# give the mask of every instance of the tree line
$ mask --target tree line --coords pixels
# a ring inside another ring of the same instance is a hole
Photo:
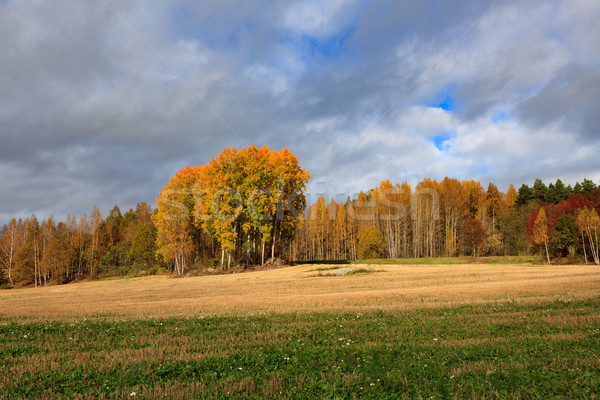
[[[56,221],[53,216],[39,221],[35,215],[29,218],[21,219],[12,218],[0,231],[0,260],[2,271],[1,277],[5,284],[12,286],[18,284],[45,285],[49,282],[64,283],[90,277],[124,275],[130,273],[156,272],[162,265],[156,259],[156,228],[151,219],[153,210],[146,202],[140,202],[135,209],[131,209],[123,215],[118,206],[114,207],[105,219],[95,205],[89,214],[85,214],[79,218],[74,215],[67,217],[65,221]]]
[[[522,255],[544,252],[549,263],[551,256],[567,262],[598,262],[598,234],[600,230],[598,215],[600,208],[600,190],[593,181],[586,179],[572,187],[564,185],[560,179],[547,186],[539,178],[530,186],[523,184],[517,191],[512,184],[504,194],[491,182],[486,189],[479,182],[472,180],[462,181],[446,177],[440,182],[427,178],[414,187],[405,182],[393,185],[389,180],[383,181],[376,188],[359,193],[357,198],[340,202],[322,197],[307,210],[304,223],[297,230],[291,252],[296,260],[335,260],[375,258],[401,258],[469,256]],[[537,219],[538,231],[534,229]]]
[[[547,186],[539,178],[530,186],[524,184],[517,191],[512,185],[503,193],[491,182],[485,189],[479,181],[446,178],[441,181],[425,179],[413,187],[407,183],[393,184],[387,179],[374,188],[341,202],[321,197],[306,210],[305,192],[310,173],[300,167],[296,156],[287,149],[277,151],[253,146],[242,150],[226,149],[207,164],[184,168],[174,175],[158,196],[155,209],[143,201],[123,215],[117,205],[104,218],[96,205],[90,213],[77,218],[74,214],[62,222],[50,217],[40,221],[34,216],[23,219],[12,218],[0,231],[0,284],[7,286],[63,283],[101,276],[170,272],[183,275],[190,269],[259,265],[276,258],[296,261],[392,258],[543,254],[549,263],[553,257],[569,262],[599,262],[598,234],[600,230],[600,191],[591,180],[586,179],[572,187],[566,186],[559,180]]]

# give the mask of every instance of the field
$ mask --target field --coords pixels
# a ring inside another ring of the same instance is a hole
[[[352,264],[363,273],[333,277],[336,265],[305,265],[265,271],[177,279],[157,277],[97,281],[43,288],[0,291],[0,398],[212,398],[265,397],[302,398],[597,398],[600,392],[600,269],[595,266],[543,266],[527,264],[488,264],[429,265]]]

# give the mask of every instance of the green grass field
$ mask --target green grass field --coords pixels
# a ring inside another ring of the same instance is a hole
[[[241,398],[481,398],[597,398],[600,393],[600,298],[573,300],[560,300],[529,303],[497,302],[491,304],[392,312],[373,312],[362,314],[277,314],[225,317],[112,320],[101,318],[79,319],[75,321],[23,322],[7,319],[0,320],[0,398]]]

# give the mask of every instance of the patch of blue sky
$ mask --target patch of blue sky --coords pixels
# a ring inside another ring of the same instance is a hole
[[[447,151],[449,150],[451,146],[450,145],[449,140],[456,136],[456,131],[452,130],[451,130],[432,137],[428,139],[435,145],[435,146],[438,150],[443,151]]]
[[[456,90],[456,85],[450,84],[436,94],[435,100],[427,105],[429,107],[438,108],[442,109],[446,111],[454,111],[457,107],[454,94],[453,94]]]
[[[451,111],[454,107],[454,98],[450,97],[452,96],[447,96],[444,100],[437,105],[437,108],[440,108],[446,111]]]

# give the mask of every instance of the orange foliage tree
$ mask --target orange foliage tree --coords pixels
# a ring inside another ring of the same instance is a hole
[[[535,220],[533,230],[533,239],[534,243],[539,245],[544,244],[548,263],[550,263],[548,248],[548,244],[549,238],[547,217],[545,208],[541,208],[538,213],[537,217]]]
[[[191,167],[187,166],[172,176],[169,183],[164,187],[156,201],[158,208],[153,220],[157,228],[157,254],[166,262],[174,262],[177,274],[183,276],[187,260],[194,254],[194,238],[198,236],[198,226],[194,216],[196,203],[194,190],[199,182],[201,166]]]
[[[271,258],[275,258],[277,250],[288,244],[301,220],[300,216],[306,205],[304,193],[310,174],[300,167],[296,156],[286,148],[275,152],[266,147],[252,146],[243,150],[226,149],[204,166],[187,167],[177,173],[163,190],[157,200],[158,212],[154,218],[158,231],[158,252],[167,260],[171,260],[180,265],[184,265],[187,256],[200,253],[197,237],[205,236],[218,246],[221,253],[221,267],[225,264],[226,255],[228,268],[232,261],[250,264],[265,262],[266,245],[271,246]],[[182,267],[177,271],[183,273]]]

